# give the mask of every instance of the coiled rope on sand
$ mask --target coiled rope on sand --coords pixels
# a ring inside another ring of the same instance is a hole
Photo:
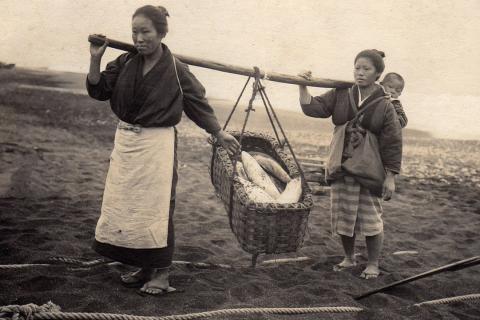
[[[0,306],[0,319],[25,320],[189,320],[219,316],[247,315],[260,314],[294,315],[303,314],[326,313],[352,313],[364,311],[364,308],[344,306],[315,307],[295,308],[246,308],[226,309],[195,313],[180,315],[174,315],[157,317],[153,316],[139,316],[124,314],[94,313],[69,313],[61,312],[60,307],[50,302],[41,306],[35,304]],[[460,296],[451,297],[435,300],[427,301],[413,305],[415,306],[436,305],[467,301],[469,302],[473,301],[480,300],[480,293]]]
[[[4,265],[0,265],[0,270],[18,269],[35,267],[64,266],[76,267],[85,268],[92,268],[103,265],[113,265],[118,263],[116,262],[103,259],[88,260],[84,260],[76,258],[59,256],[57,257],[51,257],[40,263],[16,264]],[[233,269],[236,267],[230,265],[222,264],[205,263],[201,262],[177,261],[171,262],[175,265],[181,265],[194,267],[198,268],[209,269]]]
[[[415,304],[414,306],[435,305],[446,304],[458,302],[480,300],[480,294],[471,294],[467,295],[457,296],[445,298],[435,300],[427,301]]]
[[[49,267],[53,265],[51,264],[39,264],[33,263],[35,264],[16,264],[4,265],[0,265],[0,270],[17,269],[27,268],[36,267]]]
[[[259,314],[267,314],[290,315],[302,314],[325,313],[346,313],[359,312],[363,310],[362,308],[354,307],[335,306],[331,307],[288,308],[248,308],[226,309],[205,312],[157,317],[153,316],[139,316],[123,314],[95,313],[67,313],[61,312],[59,307],[50,302],[48,304],[40,306],[33,304],[23,305],[13,305],[0,307],[0,318],[5,318],[4,314],[11,314],[11,319],[28,320],[188,320],[218,316],[246,315]]]
[[[85,260],[77,258],[58,256],[56,257],[51,257],[40,263],[20,264],[0,265],[0,270],[15,269],[37,267],[60,266],[66,266],[84,268],[92,268],[103,265],[113,265],[119,263],[103,259]],[[173,261],[172,264],[198,268],[201,269],[225,269],[248,268],[251,266],[234,266],[226,264],[212,263],[181,261]],[[260,265],[265,266],[293,262],[300,262],[307,261],[311,258],[305,257],[295,257],[297,258],[276,259],[263,261]]]

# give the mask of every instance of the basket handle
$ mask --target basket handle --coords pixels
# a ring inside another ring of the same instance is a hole
[[[304,184],[308,187],[307,181],[304,174],[303,170],[301,166],[287,137],[283,128],[269,99],[264,86],[263,87],[259,79],[259,87],[258,89],[264,103],[266,109],[268,114],[268,109],[269,109],[281,132],[283,136],[285,143],[289,149],[290,152],[298,168],[301,177]],[[280,145],[283,146],[283,144],[280,140],[276,131],[275,132]],[[271,124],[275,129],[275,126],[272,118],[270,117]]]
[[[233,212],[233,208],[234,202],[233,204],[234,186],[234,179],[237,173],[236,168],[237,161],[240,156],[241,152],[243,137],[247,123],[249,118],[250,112],[254,111],[253,106],[253,102],[257,93],[259,89],[260,77],[260,70],[258,67],[254,67],[255,75],[255,81],[254,83],[251,97],[249,101],[248,107],[246,110],[246,114],[245,118],[239,138],[240,147],[237,152],[234,156],[232,161],[233,169],[232,175],[230,181],[229,207],[228,213],[230,225],[233,231],[232,218]],[[244,87],[245,90],[248,80]],[[237,102],[238,105],[239,98]],[[232,112],[233,115],[233,109]]]

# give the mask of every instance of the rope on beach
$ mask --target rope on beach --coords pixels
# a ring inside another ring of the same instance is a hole
[[[199,262],[179,261],[172,261],[173,266],[174,265],[183,265],[200,268],[203,269],[214,269],[218,268],[223,269],[234,269],[234,267],[230,265],[224,264],[219,264],[207,263]]]
[[[153,316],[139,316],[124,314],[94,313],[65,313],[60,311],[60,307],[50,302],[41,306],[33,304],[4,306],[0,307],[0,319],[25,320],[189,320],[219,316],[247,315],[260,314],[294,315],[303,314],[326,313],[353,313],[365,310],[357,307],[341,306],[317,307],[293,308],[246,308],[226,309],[180,315],[174,315],[157,317]],[[460,296],[451,297],[435,300],[427,301],[415,304],[414,306],[437,305],[468,301],[475,301],[480,299],[480,293]]]
[[[75,265],[85,267],[92,267],[104,264],[109,263],[109,261],[103,259],[99,259],[91,260],[87,261],[75,258],[57,256],[59,257],[52,257],[47,260],[56,264],[64,264]]]
[[[112,265],[116,263],[105,259],[86,260],[70,257],[57,256],[48,258],[44,263],[20,264],[0,265],[0,270],[7,269],[16,269],[34,267],[42,267],[58,265],[63,265],[74,266],[84,268],[91,268],[103,265]],[[226,264],[195,262],[177,260],[172,262],[173,265],[180,265],[202,269],[225,269],[248,268],[250,266],[234,266]],[[294,258],[290,258],[276,259],[263,261],[260,265],[266,266],[276,264],[307,261],[311,258],[308,257],[298,257]]]
[[[99,259],[91,260],[87,261],[75,258],[65,257],[51,257],[44,263],[18,264],[0,265],[0,270],[11,269],[17,269],[35,267],[62,266],[60,265],[74,266],[84,268],[91,268],[96,267],[102,265],[112,265],[118,262],[107,261],[109,260]],[[235,267],[230,265],[224,264],[218,264],[198,262],[180,261],[173,261],[172,263],[175,265],[181,265],[203,269],[234,269]]]
[[[59,313],[61,308],[50,301],[47,303],[41,306],[32,303],[25,305],[16,305],[4,306],[0,307],[0,318],[3,318],[5,314],[11,314],[11,319],[16,320],[16,319],[33,320],[36,314],[45,313]]]
[[[0,307],[0,317],[4,314],[13,314],[12,319],[31,320],[188,320],[218,316],[244,315],[259,314],[268,314],[291,315],[321,313],[350,313],[363,311],[363,308],[341,306],[323,307],[295,308],[247,308],[227,309],[180,315],[175,315],[158,317],[150,316],[139,316],[123,314],[95,313],[67,313],[61,312],[59,307],[50,302],[48,304],[40,306],[33,304],[23,305],[15,305]]]
[[[17,269],[35,267],[44,267],[51,266],[51,264],[12,264],[10,265],[0,265],[0,270],[9,269]]]
[[[435,300],[427,301],[415,304],[413,305],[415,306],[434,305],[447,304],[456,302],[480,300],[480,294],[468,294],[470,295],[457,296],[439,299]]]

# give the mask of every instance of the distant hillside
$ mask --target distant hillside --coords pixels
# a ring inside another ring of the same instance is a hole
[[[54,71],[46,69],[26,69],[17,67],[15,71],[15,78],[18,83],[33,85],[58,87],[68,89],[85,89],[85,84],[86,74],[80,73],[58,71]],[[300,105],[297,112],[280,109],[281,106],[274,106],[277,115],[283,127],[287,131],[293,131],[314,132],[320,135],[331,134],[333,127],[330,119],[317,119],[305,116],[301,112]],[[250,115],[246,130],[263,131],[271,131],[271,126],[264,107],[261,101],[255,101],[255,111]],[[221,123],[224,124],[234,104],[233,101],[222,100],[213,98],[209,98]],[[238,106],[232,119],[232,123],[228,128],[240,130],[244,120],[246,106],[243,104]],[[430,134],[421,130],[406,129],[404,135],[410,138],[431,138]]]
[[[320,133],[330,133],[333,128],[333,126],[330,119],[317,119],[305,116],[303,113],[279,109],[278,107],[274,106],[275,112],[284,130],[289,131],[294,130],[309,131],[313,130],[320,131]],[[255,105],[254,107],[255,111],[250,114],[247,125],[247,129],[264,130],[271,130],[271,125],[264,106],[262,105]],[[210,99],[210,101],[221,123],[224,123],[233,108],[234,102],[224,100]],[[246,114],[247,105],[239,105],[236,110],[232,118],[233,124],[240,129]]]

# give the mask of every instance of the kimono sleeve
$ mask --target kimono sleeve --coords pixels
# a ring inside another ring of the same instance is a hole
[[[384,124],[380,133],[379,138],[380,153],[385,170],[387,170],[397,174],[400,173],[402,157],[402,133],[400,123],[394,108],[392,104],[389,102],[386,107],[384,117]]]
[[[311,117],[322,118],[327,118],[331,116],[336,102],[336,89],[332,89],[323,94],[319,96],[313,97],[312,98],[309,104],[301,104],[302,110],[304,114]]]
[[[94,85],[90,83],[87,76],[86,82],[86,86],[89,96],[97,100],[104,101],[110,99],[112,95],[114,89],[119,75],[121,71],[131,56],[132,55],[128,53],[120,55],[117,59],[108,63],[105,70],[101,72],[100,81]]]
[[[221,127],[215,115],[213,110],[205,96],[206,92],[204,87],[190,71],[187,65],[181,62],[177,58],[176,63],[178,67],[178,74],[184,97],[184,111],[187,116],[200,127],[211,134],[215,133],[221,130]]]

